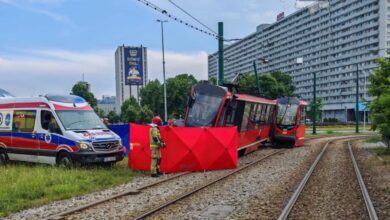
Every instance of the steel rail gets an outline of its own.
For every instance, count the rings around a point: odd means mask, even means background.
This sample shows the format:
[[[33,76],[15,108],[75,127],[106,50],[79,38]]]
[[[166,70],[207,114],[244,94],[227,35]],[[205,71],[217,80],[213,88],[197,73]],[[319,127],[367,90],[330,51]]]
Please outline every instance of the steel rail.
[[[287,218],[295,204],[299,196],[304,188],[306,184],[323,155],[331,141],[330,141],[326,143],[322,150],[319,154],[316,159],[313,163],[309,170],[304,177],[300,183],[287,204],[278,218],[278,220],[283,220],[287,219]]]
[[[199,186],[194,189],[179,196],[163,204],[151,209],[136,217],[130,219],[137,220],[143,219],[145,218],[168,206],[169,206],[197,192],[214,184],[224,179],[250,167],[272,156],[281,152],[286,151],[284,150],[275,150],[275,151],[269,154],[241,167],[222,176],[208,182]]]
[[[67,216],[76,212],[78,212],[95,206],[124,196],[130,195],[134,195],[139,193],[143,190],[154,186],[177,178],[188,174],[192,172],[184,172],[172,176],[168,178],[164,179],[144,185],[136,188],[127,190],[121,193],[110,196],[106,198],[100,199],[96,201],[83,205],[77,207],[63,212],[58,214],[57,214],[44,218],[46,220],[58,220],[63,219]]]
[[[378,220],[378,217],[372,202],[369,195],[366,187],[361,174],[354,155],[353,152],[350,142],[351,141],[348,141],[348,145],[350,154],[353,164],[356,175],[357,178],[360,186],[361,192],[363,196],[368,213],[371,220]]]

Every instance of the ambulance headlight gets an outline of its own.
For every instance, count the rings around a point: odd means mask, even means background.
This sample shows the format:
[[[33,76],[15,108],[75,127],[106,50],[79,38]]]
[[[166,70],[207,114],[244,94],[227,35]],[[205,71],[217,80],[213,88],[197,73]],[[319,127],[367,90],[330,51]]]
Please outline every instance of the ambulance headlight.
[[[90,147],[91,146],[87,143],[82,142],[78,143],[79,148],[83,150],[88,150]]]

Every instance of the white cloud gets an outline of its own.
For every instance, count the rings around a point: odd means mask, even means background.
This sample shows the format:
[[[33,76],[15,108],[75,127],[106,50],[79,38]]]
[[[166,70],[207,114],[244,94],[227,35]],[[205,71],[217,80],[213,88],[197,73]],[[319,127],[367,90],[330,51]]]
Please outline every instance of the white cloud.
[[[64,1],[58,0],[52,0],[54,1],[46,0],[30,0],[26,3],[19,0],[0,0],[0,3],[7,4],[14,7],[24,11],[30,12],[43,15],[51,19],[56,21],[67,25],[73,28],[77,28],[77,25],[69,18],[59,13],[54,12],[46,9],[39,8],[35,6],[36,4],[43,5],[57,5],[63,2]]]
[[[208,78],[207,73],[207,52],[189,53],[189,54],[170,52],[165,52],[166,70],[166,78],[172,77],[179,74],[184,73],[188,73],[194,75],[198,79],[202,79],[204,80]],[[149,79],[153,80],[156,78],[162,81],[162,56],[161,51],[156,51],[152,50],[148,51],[149,71]]]
[[[18,96],[34,96],[49,93],[56,93],[65,94],[69,93],[73,85],[82,78],[82,74],[85,73],[85,80],[91,83],[93,93],[99,98],[103,95],[115,95],[115,77],[114,50],[105,50],[81,52],[53,49],[43,49],[25,51],[21,54],[13,56],[0,56],[0,74],[1,88],[6,90]],[[207,79],[207,52],[190,53],[190,54],[171,52],[166,52],[166,77],[168,78],[183,73],[189,73],[194,74],[197,79]],[[148,67],[149,79],[153,79],[157,78],[162,82],[162,58],[161,51],[148,50]]]

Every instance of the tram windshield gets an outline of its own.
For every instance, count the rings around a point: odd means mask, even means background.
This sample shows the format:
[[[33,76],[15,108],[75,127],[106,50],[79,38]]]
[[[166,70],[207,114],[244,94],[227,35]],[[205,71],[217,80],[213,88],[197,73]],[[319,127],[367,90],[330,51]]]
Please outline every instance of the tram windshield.
[[[278,112],[277,121],[279,125],[288,126],[292,126],[296,124],[296,117],[297,113],[298,105],[294,104],[278,104]]]
[[[214,125],[223,99],[226,92],[225,89],[221,91],[221,87],[211,85],[203,86],[197,86],[194,91],[188,108],[188,112],[187,117],[185,122],[185,126],[190,127],[210,127]]]

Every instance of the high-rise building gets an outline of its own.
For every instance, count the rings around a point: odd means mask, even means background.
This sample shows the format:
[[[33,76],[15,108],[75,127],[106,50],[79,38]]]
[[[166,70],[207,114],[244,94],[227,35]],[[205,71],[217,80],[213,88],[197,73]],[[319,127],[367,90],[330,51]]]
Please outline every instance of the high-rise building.
[[[281,71],[290,75],[294,80],[296,87],[296,94],[306,100],[311,102],[313,95],[313,85],[314,73],[317,78],[317,97],[322,97],[324,102],[322,118],[335,118],[341,121],[355,121],[354,115],[356,92],[356,74],[358,73],[360,86],[359,91],[360,100],[369,98],[366,92],[367,77],[377,65],[374,61],[379,57],[385,56],[390,47],[390,0],[329,0],[327,4],[315,5],[299,10],[292,14],[284,17],[272,24],[262,24],[258,26],[256,31],[239,41],[224,47],[225,66],[225,79],[229,80],[239,73],[245,74],[254,72],[252,62],[256,61],[258,72],[262,73],[274,71]],[[216,76],[217,71],[218,53],[216,52],[208,56],[209,77]],[[263,64],[259,58],[266,58],[269,62]],[[363,120],[363,110],[359,119]]]
[[[140,100],[140,90],[146,83],[148,78],[147,63],[147,48],[142,46],[138,47],[127,46],[123,45],[118,47],[115,53],[115,59],[116,93],[116,104],[117,106],[116,111],[119,112],[121,106],[124,101],[132,96],[139,102]]]

